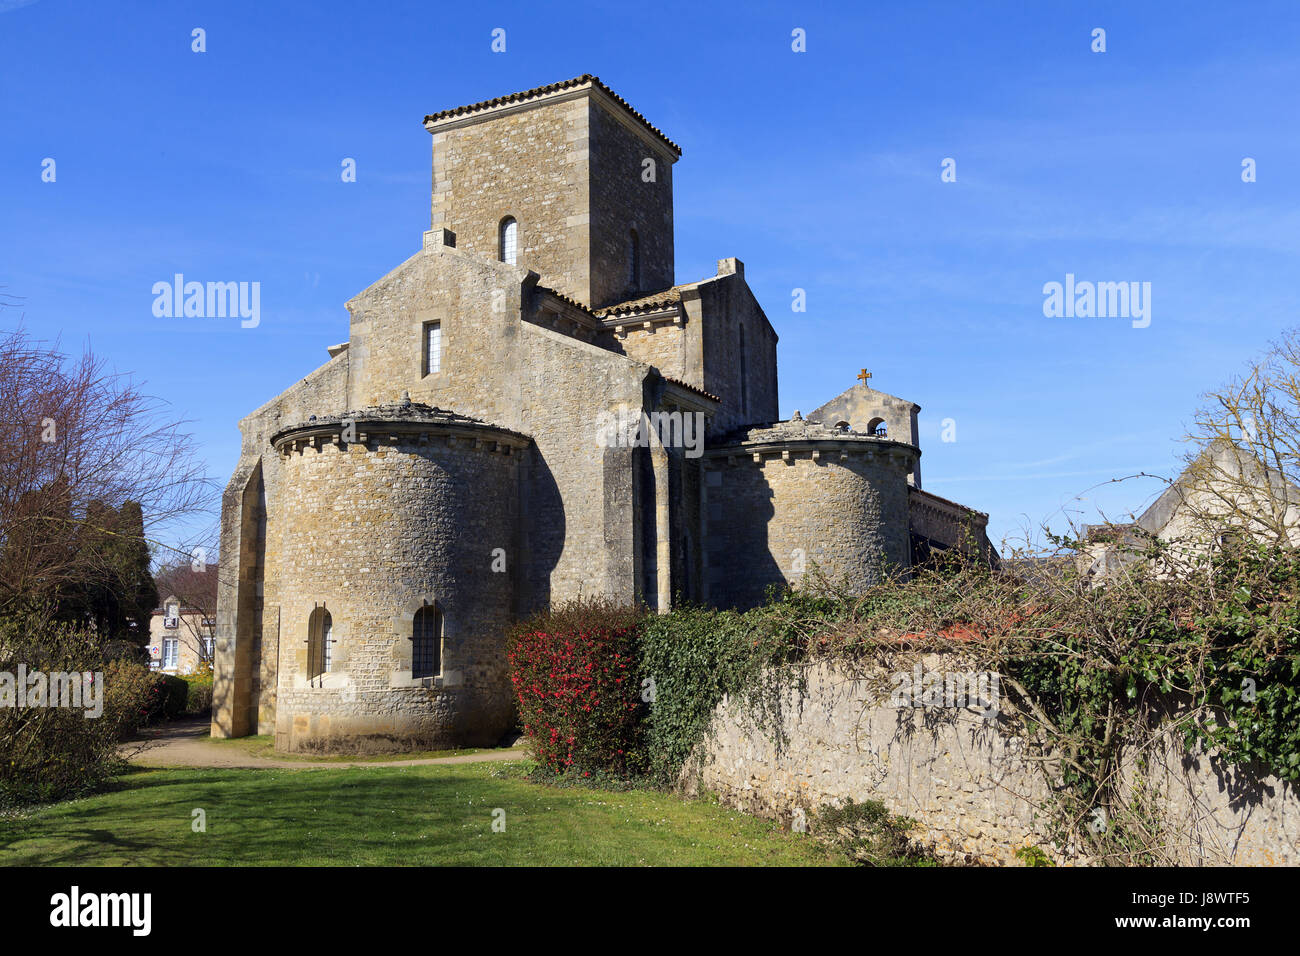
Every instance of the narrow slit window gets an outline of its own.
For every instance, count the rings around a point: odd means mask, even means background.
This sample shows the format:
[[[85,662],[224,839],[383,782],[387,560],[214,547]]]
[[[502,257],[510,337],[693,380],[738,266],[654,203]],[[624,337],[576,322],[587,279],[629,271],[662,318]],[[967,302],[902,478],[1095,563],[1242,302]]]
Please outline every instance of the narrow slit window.
[[[630,291],[638,291],[640,287],[640,259],[639,236],[634,228],[629,234],[628,253],[628,282]]]
[[[513,217],[506,217],[502,222],[500,228],[500,261],[512,265],[517,264],[518,240],[518,223]]]
[[[310,681],[331,670],[332,658],[331,646],[332,642],[332,619],[328,611],[322,606],[317,606],[312,612],[309,618],[308,635],[307,676]]]
[[[442,339],[440,322],[431,322],[426,325],[426,374],[434,374],[440,372],[441,366]]]
[[[414,617],[412,633],[413,646],[412,661],[412,678],[420,678],[434,677],[441,672],[442,612],[435,606],[426,605],[417,610]]]
[[[742,415],[747,412],[747,375],[745,345],[744,329],[741,325],[738,330],[740,394],[740,402]]]

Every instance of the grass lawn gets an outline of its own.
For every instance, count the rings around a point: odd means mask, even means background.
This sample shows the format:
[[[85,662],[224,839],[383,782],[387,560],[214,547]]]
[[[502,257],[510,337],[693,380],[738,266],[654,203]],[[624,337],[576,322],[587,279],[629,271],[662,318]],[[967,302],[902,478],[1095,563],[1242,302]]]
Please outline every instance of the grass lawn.
[[[670,794],[550,787],[527,781],[521,762],[306,770],[185,769],[133,770],[120,777],[115,791],[0,818],[0,865],[825,865],[839,863],[807,835],[782,833],[775,825],[704,801],[684,801]],[[194,833],[190,823],[195,807],[206,811],[206,833]],[[505,832],[493,832],[493,809],[505,810]]]
[[[204,744],[210,743],[226,749],[238,751],[248,755],[286,761],[301,760],[315,763],[324,762],[388,762],[475,754],[482,751],[476,748],[433,751],[409,751],[360,755],[319,755],[277,752],[274,748],[274,738],[270,734],[232,738],[217,738],[206,736],[200,738]]]

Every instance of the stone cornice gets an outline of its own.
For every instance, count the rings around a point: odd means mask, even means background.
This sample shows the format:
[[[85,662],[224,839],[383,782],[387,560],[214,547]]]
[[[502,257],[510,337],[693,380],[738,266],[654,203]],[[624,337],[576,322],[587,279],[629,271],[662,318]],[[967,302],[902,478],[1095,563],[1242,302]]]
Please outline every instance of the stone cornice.
[[[529,445],[532,439],[526,435],[452,413],[413,404],[378,407],[342,416],[330,416],[297,424],[283,429],[271,436],[270,442],[278,453],[287,454],[328,444],[345,445],[350,444],[346,436],[350,430],[355,436],[355,443],[368,446],[373,442],[379,447],[414,438],[420,444],[463,442],[477,449],[509,455]]]
[[[853,457],[897,461],[909,470],[920,456],[920,449],[907,443],[869,436],[849,436],[837,438],[832,437],[784,438],[777,437],[740,441],[707,448],[703,457],[714,459],[748,460],[761,464],[771,461],[789,461],[800,456],[809,456],[811,460],[843,461]]]

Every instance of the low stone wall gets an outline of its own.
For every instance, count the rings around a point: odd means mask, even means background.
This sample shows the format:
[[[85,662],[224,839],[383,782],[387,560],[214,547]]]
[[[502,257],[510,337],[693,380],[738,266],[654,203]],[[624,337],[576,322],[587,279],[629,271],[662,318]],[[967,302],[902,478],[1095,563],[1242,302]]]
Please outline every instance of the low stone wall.
[[[822,805],[871,799],[920,823],[919,836],[941,857],[973,863],[1016,865],[1016,849],[1035,845],[1059,863],[1087,864],[1087,859],[1071,858],[1050,844],[1046,824],[1051,811],[1048,777],[1024,740],[1006,732],[1004,719],[988,721],[975,709],[889,706],[889,684],[856,678],[829,664],[809,668],[803,693],[791,687],[781,695],[778,717],[757,720],[744,704],[724,699],[715,712],[710,734],[683,770],[682,785],[686,791],[711,790],[727,805],[790,824],[800,807],[809,820]],[[1209,758],[1189,756],[1167,742],[1160,754],[1125,769],[1126,789],[1139,779],[1157,794],[1156,803],[1178,860],[1187,865],[1294,865],[1300,863],[1300,797],[1292,784],[1220,766]],[[945,664],[930,659],[926,670],[945,671]]]

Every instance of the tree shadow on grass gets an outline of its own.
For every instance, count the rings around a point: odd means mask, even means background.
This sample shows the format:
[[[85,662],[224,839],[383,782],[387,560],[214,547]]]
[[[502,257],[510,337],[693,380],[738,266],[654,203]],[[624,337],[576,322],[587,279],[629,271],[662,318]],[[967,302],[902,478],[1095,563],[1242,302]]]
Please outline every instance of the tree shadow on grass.
[[[27,817],[0,822],[0,862],[34,865],[351,865],[361,862],[399,864],[425,862],[410,856],[483,856],[490,863],[498,853],[475,851],[479,836],[492,833],[493,808],[518,802],[518,785],[445,773],[435,776],[355,770],[335,771],[227,770],[126,774],[116,782],[113,792],[36,811]],[[196,811],[202,811],[203,832],[195,832]]]

